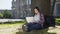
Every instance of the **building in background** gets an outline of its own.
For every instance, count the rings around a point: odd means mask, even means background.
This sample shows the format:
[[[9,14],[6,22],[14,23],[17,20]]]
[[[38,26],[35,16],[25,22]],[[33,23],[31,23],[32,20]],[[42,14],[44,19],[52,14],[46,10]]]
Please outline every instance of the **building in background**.
[[[14,19],[24,18],[28,16],[29,16],[33,15],[31,13],[31,0],[12,0],[12,8],[11,6],[12,10],[8,10],[12,15]],[[6,10],[0,10],[1,14],[2,13]]]
[[[33,9],[35,6],[42,7],[42,12],[47,15],[50,15],[51,14],[52,15],[53,12],[53,16],[60,16],[60,0],[56,0],[55,5],[54,5],[54,0],[47,0],[46,2],[45,0],[39,0],[37,1],[37,0],[12,0],[12,7],[11,8],[12,8],[12,10],[8,10],[13,16],[14,19],[20,19],[20,18],[24,18],[28,16],[32,16],[33,15]],[[0,10],[0,13],[3,13],[4,12],[4,10]],[[51,2],[50,1],[51,1]],[[54,7],[53,7],[54,6]],[[31,8],[32,8],[32,9]],[[54,8],[54,9],[53,9]],[[50,9],[51,9],[51,10]],[[53,11],[52,11],[53,10]]]
[[[53,13],[54,11],[53,16],[58,17],[60,17],[60,0],[56,0],[55,3],[55,5],[53,11],[54,9]]]
[[[31,0],[13,0],[12,3],[12,10],[14,11],[13,15],[14,13],[14,18],[25,18],[27,16],[31,16],[31,6],[30,8],[31,4]]]

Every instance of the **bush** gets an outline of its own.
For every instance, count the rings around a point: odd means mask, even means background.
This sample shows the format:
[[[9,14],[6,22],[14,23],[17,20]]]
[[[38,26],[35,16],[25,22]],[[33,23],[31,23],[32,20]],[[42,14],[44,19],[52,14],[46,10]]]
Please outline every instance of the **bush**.
[[[0,14],[0,18],[3,18],[3,14],[1,12]]]
[[[3,17],[6,18],[12,18],[12,17],[11,13],[7,10],[5,10],[3,14]]]

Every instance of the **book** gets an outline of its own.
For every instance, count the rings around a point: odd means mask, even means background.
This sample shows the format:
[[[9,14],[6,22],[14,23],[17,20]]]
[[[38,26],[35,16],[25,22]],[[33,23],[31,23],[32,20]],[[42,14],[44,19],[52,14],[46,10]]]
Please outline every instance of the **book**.
[[[29,23],[33,23],[34,22],[34,18],[32,17],[26,17],[26,21]]]

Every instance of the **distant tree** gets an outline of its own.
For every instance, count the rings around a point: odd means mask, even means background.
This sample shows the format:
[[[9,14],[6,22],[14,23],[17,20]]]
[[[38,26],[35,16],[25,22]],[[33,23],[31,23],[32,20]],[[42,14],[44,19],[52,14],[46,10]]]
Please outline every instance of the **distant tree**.
[[[3,17],[6,18],[12,18],[12,17],[11,13],[7,10],[5,10],[3,14]]]
[[[3,14],[1,12],[0,14],[0,18],[3,18]]]

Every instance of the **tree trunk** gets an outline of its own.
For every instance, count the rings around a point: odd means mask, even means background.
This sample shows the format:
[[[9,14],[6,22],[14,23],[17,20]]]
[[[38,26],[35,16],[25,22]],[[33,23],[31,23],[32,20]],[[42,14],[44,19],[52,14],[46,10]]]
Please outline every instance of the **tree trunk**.
[[[51,15],[50,6],[51,8],[50,4],[50,0],[31,0],[31,5],[32,11],[33,13],[33,9],[35,6],[39,6],[37,7],[41,8],[42,11],[41,12],[46,15]]]

